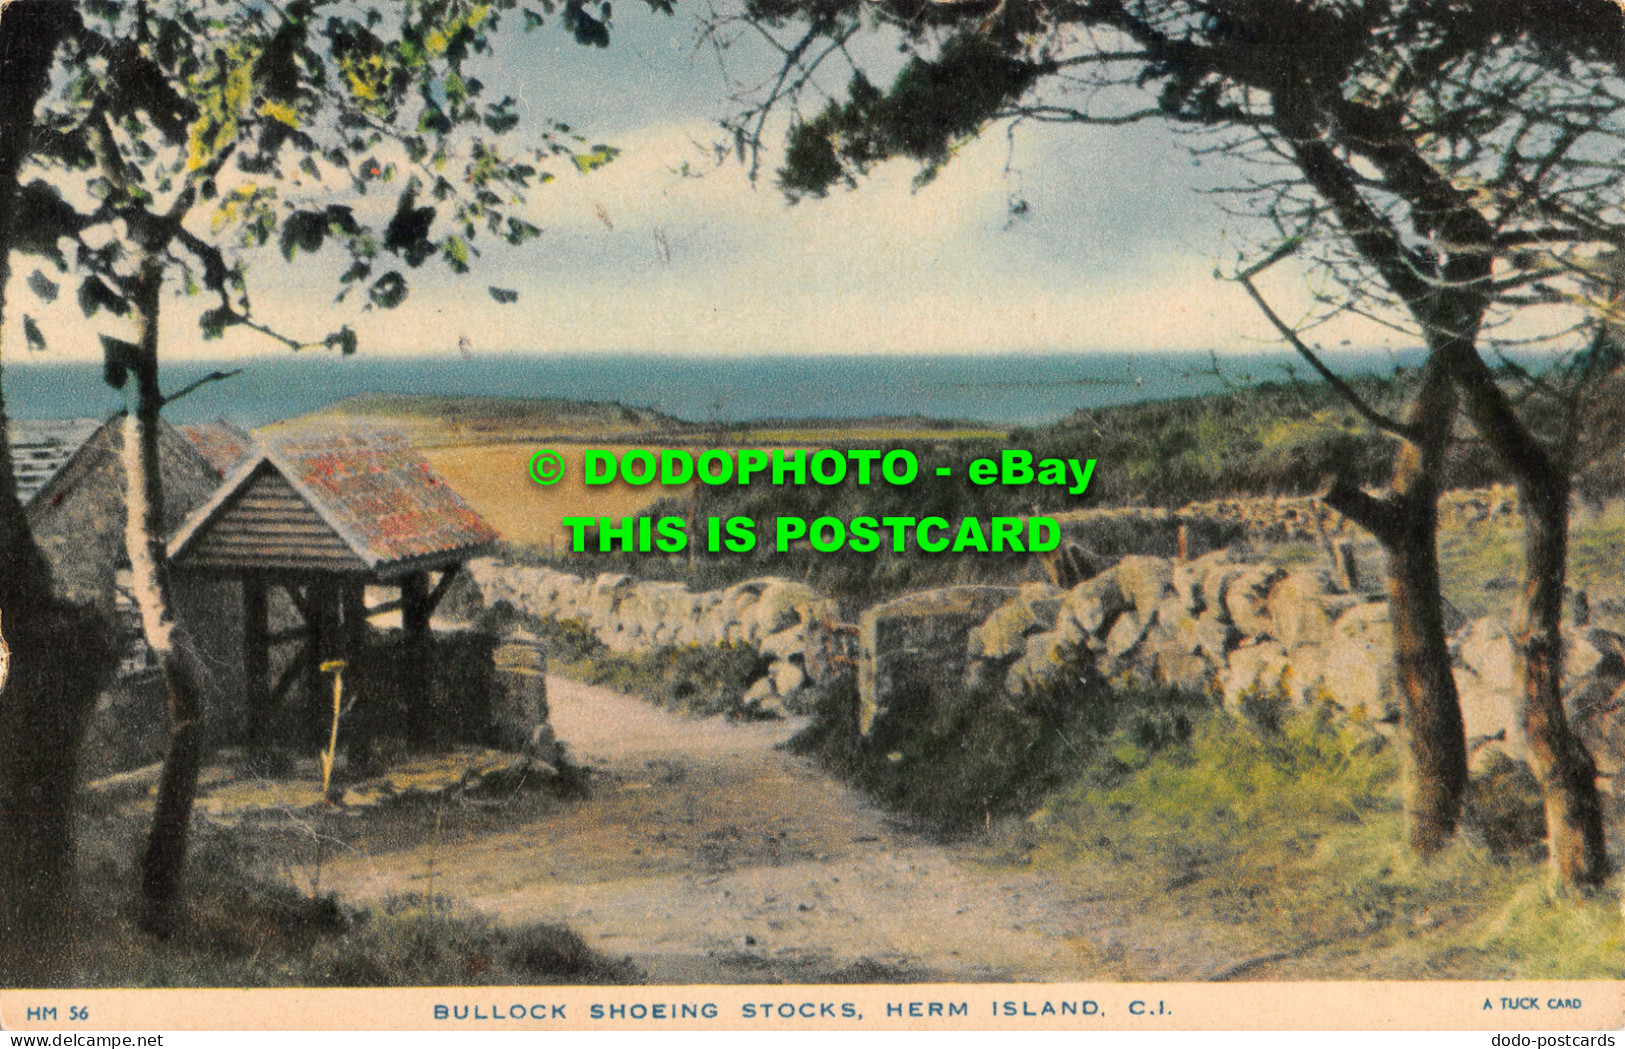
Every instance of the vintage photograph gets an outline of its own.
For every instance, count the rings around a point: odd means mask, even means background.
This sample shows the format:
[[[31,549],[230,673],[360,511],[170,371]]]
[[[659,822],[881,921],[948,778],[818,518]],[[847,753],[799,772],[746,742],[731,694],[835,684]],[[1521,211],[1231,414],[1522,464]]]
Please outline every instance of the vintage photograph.
[[[1098,1000],[1045,986],[1337,981],[1579,981],[1595,994],[1468,995],[1505,1029],[1619,1023],[1625,806],[1625,9],[1607,0],[499,0],[13,0],[0,6],[0,989],[646,987],[676,1010],[696,985],[1031,985],[977,1004],[978,1020],[1077,1026]]]

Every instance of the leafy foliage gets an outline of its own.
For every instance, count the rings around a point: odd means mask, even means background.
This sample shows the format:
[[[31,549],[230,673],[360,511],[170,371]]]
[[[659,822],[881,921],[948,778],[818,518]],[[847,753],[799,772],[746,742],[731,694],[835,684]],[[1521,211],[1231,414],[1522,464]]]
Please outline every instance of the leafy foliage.
[[[364,309],[392,309],[407,299],[410,272],[437,257],[454,273],[468,272],[482,236],[517,245],[540,233],[522,214],[527,192],[551,180],[548,161],[573,158],[584,173],[612,160],[614,148],[588,141],[563,124],[542,122],[522,136],[515,98],[492,99],[474,68],[495,54],[504,15],[518,8],[517,0],[443,0],[409,5],[355,4],[337,0],[298,0],[279,6],[209,0],[203,3],[99,4],[84,6],[57,61],[56,89],[41,108],[33,164],[40,174],[21,191],[29,218],[15,246],[47,259],[59,274],[77,277],[77,300],[86,315],[127,312],[138,257],[163,256],[188,295],[209,293],[219,301],[200,318],[205,338],[217,338],[232,326],[249,325],[294,347],[327,346],[353,352],[356,336],[348,328],[306,341],[278,334],[254,316],[246,275],[257,250],[273,243],[287,262],[330,249],[349,255],[336,299],[365,288]],[[584,43],[608,44],[609,5],[594,15],[571,3],[562,27]],[[395,208],[384,216],[343,199],[392,192]],[[57,297],[59,283],[36,271],[28,286],[44,301]],[[540,15],[525,11],[526,27],[540,26]]]

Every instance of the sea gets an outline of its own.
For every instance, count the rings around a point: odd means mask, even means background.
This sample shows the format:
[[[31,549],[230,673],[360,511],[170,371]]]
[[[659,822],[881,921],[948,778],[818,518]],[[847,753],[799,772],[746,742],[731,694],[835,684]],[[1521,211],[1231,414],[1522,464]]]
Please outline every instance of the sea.
[[[1052,423],[1080,409],[1214,393],[1230,385],[1289,381],[1309,375],[1302,362],[1287,353],[1219,357],[1190,353],[1069,353],[1009,355],[839,355],[694,357],[612,353],[569,355],[475,353],[472,357],[258,356],[232,360],[178,362],[164,366],[162,387],[171,394],[216,371],[241,370],[229,379],[205,384],[166,407],[166,419],[180,423],[227,419],[248,428],[314,411],[360,393],[509,396],[609,402],[649,409],[697,423],[911,416],[972,421],[1007,427]],[[124,408],[126,394],[105,384],[100,364],[9,362],[2,373],[7,412],[17,418],[102,418]],[[1330,359],[1338,372],[1384,374],[1420,363],[1420,352],[1339,352]]]

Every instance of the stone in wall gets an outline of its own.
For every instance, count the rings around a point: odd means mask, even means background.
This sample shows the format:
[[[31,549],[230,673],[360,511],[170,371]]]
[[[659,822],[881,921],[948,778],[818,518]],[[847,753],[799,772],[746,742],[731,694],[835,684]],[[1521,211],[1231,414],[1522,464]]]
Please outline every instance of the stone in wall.
[[[876,720],[885,715],[895,695],[907,688],[950,690],[960,685],[968,665],[967,640],[970,630],[983,623],[993,611],[1020,592],[1016,588],[991,586],[959,586],[911,594],[870,608],[860,617],[858,668],[860,734],[868,735]]]
[[[483,604],[505,601],[522,612],[541,617],[577,619],[612,651],[631,654],[651,653],[665,646],[742,644],[759,647],[771,660],[766,676],[751,685],[752,704],[764,712],[780,709],[783,701],[838,672],[839,657],[844,656],[844,636],[838,628],[836,603],[803,583],[770,577],[749,580],[722,590],[692,593],[680,582],[638,581],[624,574],[603,574],[591,580],[546,568],[505,565],[489,557],[471,562],[467,571]]]

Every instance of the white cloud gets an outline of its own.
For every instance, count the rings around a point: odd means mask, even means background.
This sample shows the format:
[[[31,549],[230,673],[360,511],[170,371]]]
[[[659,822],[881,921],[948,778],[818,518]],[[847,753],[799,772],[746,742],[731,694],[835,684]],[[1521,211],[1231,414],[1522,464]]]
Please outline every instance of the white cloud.
[[[545,235],[520,249],[489,243],[474,273],[459,280],[431,262],[416,273],[408,302],[395,311],[362,313],[359,302],[333,307],[337,259],[301,259],[291,268],[270,252],[252,272],[259,315],[306,338],[351,322],[361,334],[363,353],[384,355],[448,351],[465,335],[482,350],[713,353],[888,353],[1199,349],[1250,350],[1270,343],[1270,332],[1240,290],[1211,277],[1218,238],[1205,205],[1193,200],[1181,153],[1145,139],[1033,133],[1011,155],[1001,135],[972,143],[928,187],[913,189],[914,167],[902,162],[885,165],[857,190],[790,207],[767,180],[752,188],[738,164],[707,162],[712,125],[690,123],[649,126],[615,137],[623,155],[587,177],[568,169],[532,196],[529,213]],[[165,313],[165,351],[171,359],[283,350],[245,332],[207,344],[195,334],[196,300],[174,300]],[[70,285],[59,304],[41,315],[53,332],[53,357],[94,357],[100,352],[91,327],[76,316]],[[499,307],[485,291],[488,284],[518,289],[520,302]],[[1031,216],[1011,222],[1008,203],[1015,195],[1035,201]],[[16,307],[5,332],[7,347],[21,342]],[[1160,146],[1173,161],[1147,160],[1150,145]],[[1382,341],[1367,330],[1354,335],[1362,344]],[[702,178],[677,174],[685,160]],[[10,302],[18,305],[28,293],[14,286]]]

